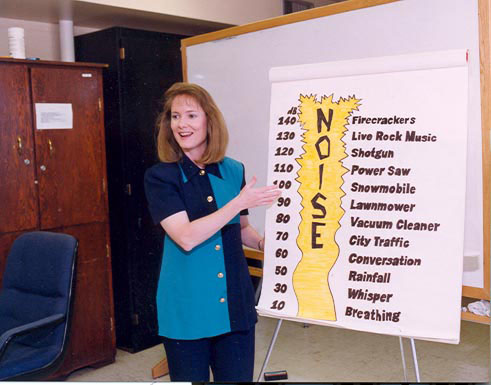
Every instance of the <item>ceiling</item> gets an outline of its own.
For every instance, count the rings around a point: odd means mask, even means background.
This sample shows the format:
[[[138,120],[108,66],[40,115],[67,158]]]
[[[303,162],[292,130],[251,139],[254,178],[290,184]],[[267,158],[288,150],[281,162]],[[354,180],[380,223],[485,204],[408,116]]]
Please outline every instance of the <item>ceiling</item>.
[[[232,25],[208,21],[136,10],[77,1],[78,0],[0,0],[0,16],[6,18],[52,23],[57,23],[61,19],[73,20],[75,26],[101,29],[116,26],[165,32],[177,32],[192,35],[210,32],[229,27]],[[307,0],[317,7],[331,4],[345,0]]]
[[[99,29],[116,26],[166,32],[180,31],[182,33],[197,34],[209,32],[229,27],[229,24],[194,19],[151,12],[147,12],[117,7],[67,0],[0,0],[0,16],[6,18],[52,23],[58,23],[60,19],[73,20],[75,26],[95,28]]]

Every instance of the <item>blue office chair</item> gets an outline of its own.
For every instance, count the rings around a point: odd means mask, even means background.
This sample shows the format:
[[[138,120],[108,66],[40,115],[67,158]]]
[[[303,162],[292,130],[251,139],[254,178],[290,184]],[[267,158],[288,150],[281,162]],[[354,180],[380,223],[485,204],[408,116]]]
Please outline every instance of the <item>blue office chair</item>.
[[[21,234],[14,242],[9,253],[3,278],[3,286],[0,292],[0,380],[44,380],[61,365],[66,348],[69,331],[71,309],[78,242],[74,237],[66,234],[38,231]]]

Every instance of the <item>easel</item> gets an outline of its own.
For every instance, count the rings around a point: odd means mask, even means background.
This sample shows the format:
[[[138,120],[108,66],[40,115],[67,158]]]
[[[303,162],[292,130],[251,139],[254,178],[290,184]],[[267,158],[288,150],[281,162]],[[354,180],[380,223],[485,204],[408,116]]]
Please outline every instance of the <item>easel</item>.
[[[272,351],[275,343],[283,320],[282,319],[278,319],[277,325],[276,325],[271,342],[269,347],[260,373],[258,377],[257,382],[261,382]],[[413,359],[416,378],[416,382],[420,382],[419,368],[418,365],[415,346],[414,339],[410,338],[412,354]],[[404,349],[403,344],[402,337],[399,337],[403,368],[404,372],[404,378],[405,382],[408,382],[407,371],[404,353]]]
[[[168,374],[169,372],[167,359],[165,358],[164,358],[156,364],[152,369],[152,378],[155,379],[163,376]]]
[[[260,373],[257,382],[261,382],[273,348],[275,343],[283,320],[279,319],[277,324],[269,347]],[[167,360],[168,359],[164,358],[155,365],[152,369],[152,378],[155,379],[168,374],[169,372],[168,367]],[[416,378],[416,380],[419,384],[420,380],[419,371],[414,340],[413,338],[410,338],[411,346]],[[399,337],[400,346],[404,376],[404,382],[408,382],[407,370],[406,366],[403,343],[402,337]]]

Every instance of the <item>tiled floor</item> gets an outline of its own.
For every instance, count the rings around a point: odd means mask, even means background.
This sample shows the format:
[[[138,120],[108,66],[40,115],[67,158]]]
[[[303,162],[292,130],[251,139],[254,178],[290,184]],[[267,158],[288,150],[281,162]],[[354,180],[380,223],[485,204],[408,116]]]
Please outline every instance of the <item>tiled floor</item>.
[[[405,382],[398,337],[359,332],[329,327],[312,325],[304,328],[302,323],[283,321],[281,328],[266,371],[287,370],[288,382]],[[462,321],[461,342],[457,345],[415,340],[421,382],[488,382],[490,361],[490,328],[486,325]],[[133,354],[118,350],[115,363],[98,369],[85,368],[73,373],[67,381],[118,381],[154,381],[151,376],[151,369],[165,354],[162,346],[155,347]],[[278,320],[261,317],[257,325],[255,379],[259,374],[276,325]],[[406,362],[409,382],[416,382],[409,341],[405,340]],[[155,381],[171,381],[167,375]]]

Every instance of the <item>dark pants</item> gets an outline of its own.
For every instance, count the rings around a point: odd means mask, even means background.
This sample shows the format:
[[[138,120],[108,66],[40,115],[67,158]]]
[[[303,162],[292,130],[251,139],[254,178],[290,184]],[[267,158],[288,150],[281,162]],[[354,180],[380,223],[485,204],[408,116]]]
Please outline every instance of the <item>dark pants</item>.
[[[233,332],[213,337],[194,340],[177,340],[164,337],[163,341],[169,367],[171,381],[196,382],[209,382],[209,368],[211,367],[214,381],[223,382],[252,382],[254,363],[254,350],[255,326],[247,331]]]

